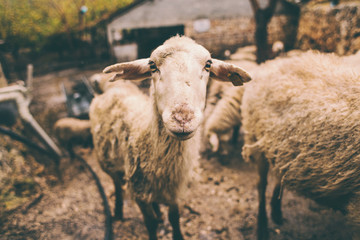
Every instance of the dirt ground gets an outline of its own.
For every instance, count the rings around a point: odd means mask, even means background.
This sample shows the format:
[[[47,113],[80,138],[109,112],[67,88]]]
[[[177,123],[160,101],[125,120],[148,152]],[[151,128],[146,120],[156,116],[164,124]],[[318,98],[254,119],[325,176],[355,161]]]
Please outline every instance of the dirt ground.
[[[202,240],[228,239],[233,240],[256,239],[257,193],[256,183],[257,179],[256,168],[242,161],[238,146],[229,156],[214,156],[206,155],[200,160],[202,171],[199,181],[191,185],[180,201],[182,231],[185,239]],[[94,180],[84,166],[79,161],[62,158],[60,166],[62,179],[47,180],[41,187],[41,191],[29,199],[26,206],[21,207],[1,218],[0,229],[0,239],[104,239],[105,222],[102,202]],[[300,197],[285,190],[283,196],[283,212],[285,220],[282,226],[275,225],[269,218],[270,238],[282,240],[288,239],[311,240],[330,239],[335,240],[350,239],[349,229],[346,225],[344,216],[340,213],[320,206],[310,200]],[[51,124],[59,117],[64,117],[64,99],[61,93],[60,83],[64,81],[69,84],[84,74],[88,76],[97,71],[73,69],[36,78],[34,84],[32,111],[37,112],[48,111],[43,117],[40,113],[36,118],[53,118],[47,122],[43,122],[44,128],[51,133]],[[127,194],[124,206],[125,220],[112,223],[115,239],[147,239],[147,234],[140,211]],[[91,166],[98,175],[108,197],[111,208],[114,208],[114,188],[110,177],[103,173],[90,149],[77,148],[76,152],[82,156]],[[171,227],[167,219],[159,226],[158,233],[159,239],[171,239]],[[267,195],[269,203],[274,182],[270,174]],[[61,109],[60,113],[50,109],[55,108]],[[165,214],[167,209],[163,206],[162,210]],[[268,206],[268,217],[271,211]]]

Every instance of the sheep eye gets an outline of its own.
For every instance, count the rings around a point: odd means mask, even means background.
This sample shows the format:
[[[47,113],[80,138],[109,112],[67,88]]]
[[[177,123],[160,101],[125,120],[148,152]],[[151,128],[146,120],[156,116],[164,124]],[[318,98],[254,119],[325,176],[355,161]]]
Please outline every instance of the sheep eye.
[[[154,73],[158,71],[158,69],[155,63],[156,62],[154,62],[150,60],[149,63],[150,69],[152,73]]]
[[[212,62],[211,60],[208,60],[205,65],[204,69],[208,72],[210,71],[210,69]]]

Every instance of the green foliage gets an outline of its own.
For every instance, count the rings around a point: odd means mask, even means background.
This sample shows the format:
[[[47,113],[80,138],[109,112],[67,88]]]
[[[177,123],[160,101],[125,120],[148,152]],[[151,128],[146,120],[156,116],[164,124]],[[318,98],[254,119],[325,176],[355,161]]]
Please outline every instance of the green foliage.
[[[94,25],[98,19],[119,9],[131,3],[133,0],[0,0],[0,39],[3,39],[10,46],[18,48],[21,47],[38,47],[42,45],[47,37],[59,33],[76,31],[90,25]],[[85,5],[89,9],[85,14],[80,14],[80,8]]]

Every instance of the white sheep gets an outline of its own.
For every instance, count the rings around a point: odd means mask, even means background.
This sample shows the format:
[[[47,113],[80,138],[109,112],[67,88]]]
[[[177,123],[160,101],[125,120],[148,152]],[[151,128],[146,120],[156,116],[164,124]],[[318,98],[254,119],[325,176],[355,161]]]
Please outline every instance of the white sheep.
[[[204,113],[203,130],[203,134],[202,138],[206,141],[202,141],[201,146],[201,152],[205,153],[210,149],[214,152],[218,152],[218,148],[214,149],[213,145],[210,143],[206,137],[205,127],[206,127],[209,117],[211,117],[215,108],[216,108],[217,104],[224,96],[224,92],[229,88],[233,88],[231,83],[226,82],[212,81],[211,78],[208,84],[207,89],[206,105]]]
[[[229,142],[231,138],[235,136],[236,138],[232,140],[237,140],[237,134],[241,125],[241,114],[240,107],[242,99],[244,88],[230,88],[225,90],[222,99],[220,99],[207,119],[205,123],[204,130],[205,139],[208,140],[211,146],[211,150],[214,152],[221,151],[226,151],[226,149],[220,149],[224,142]],[[236,132],[230,132],[232,131],[238,131]]]
[[[241,114],[240,105],[241,105],[244,88],[230,88],[222,83],[216,82],[209,87],[209,92],[207,102],[207,106],[205,112],[206,120],[204,124],[204,130],[205,142],[209,141],[212,152],[226,152],[226,149],[221,149],[230,141],[231,137],[230,133],[238,126],[241,126]],[[360,68],[355,68],[360,66],[360,50],[355,54],[341,57],[346,65],[354,67],[353,71],[360,70]],[[267,71],[266,65],[262,65],[258,67],[254,67],[250,65],[246,67],[250,73],[258,71]],[[297,52],[293,54],[289,57],[299,56],[305,52]]]
[[[323,204],[347,213],[347,217],[354,230],[354,236],[360,237],[360,106],[360,74],[334,55],[308,52],[297,57],[281,59],[269,62],[261,66],[264,70],[256,73],[252,82],[246,85],[241,105],[242,123],[245,134],[244,145],[242,153],[244,159],[257,163],[260,178],[258,187],[259,195],[258,239],[268,239],[265,197],[268,170],[271,166],[278,179],[271,202],[272,210],[271,216],[275,223],[282,223],[281,202],[281,189],[285,187],[302,195]]]
[[[94,99],[90,108],[90,118],[95,150],[101,166],[114,180],[116,200],[115,209],[115,217],[121,219],[123,215],[122,185],[126,180],[133,197],[142,211],[150,239],[157,239],[156,232],[158,220],[161,216],[158,204],[165,204],[169,206],[169,220],[172,226],[174,239],[182,239],[179,222],[178,197],[182,188],[191,175],[192,168],[197,162],[199,156],[200,134],[197,130],[203,119],[206,95],[206,88],[209,77],[222,81],[232,81],[234,85],[241,85],[251,79],[245,71],[234,65],[211,58],[210,53],[204,48],[188,38],[176,36],[170,39],[153,51],[150,58],[112,65],[104,70],[105,73],[116,72],[112,80],[119,78],[131,80],[140,80],[152,77],[150,97],[146,96],[134,84],[124,81],[115,87],[109,89]]]
[[[116,85],[116,83],[114,82],[109,82],[109,79],[114,75],[112,74],[100,73],[96,73],[91,76],[90,77],[89,79],[91,86],[95,92],[95,93],[100,94],[101,94],[114,85]]]
[[[217,153],[223,155],[228,155],[234,146],[238,144],[241,124],[241,118],[240,109],[242,94],[243,96],[244,87],[238,88],[232,88],[230,83],[225,82],[211,81],[208,87],[208,93],[205,112],[204,131],[203,152],[209,149],[214,153]],[[238,55],[231,55],[237,58],[236,63],[237,65],[246,66],[247,71],[251,73],[259,67],[254,61],[250,61],[243,58],[244,56],[236,54]],[[246,47],[238,50],[238,53],[251,51],[253,48]]]
[[[114,76],[114,74],[108,73],[97,73],[92,75],[89,79],[91,86],[96,94],[101,94],[108,90],[108,89],[112,88],[117,85],[120,80],[121,79],[118,79],[115,83],[114,81],[110,81],[108,80]],[[141,81],[139,82],[134,82],[140,89],[144,93],[149,94],[148,86],[147,81]],[[125,81],[123,80],[121,80],[121,81]]]
[[[73,118],[61,118],[55,122],[54,127],[54,133],[60,144],[66,148],[69,153],[71,158],[74,158],[73,146],[78,145],[88,147],[92,147],[92,137],[90,129],[90,120],[84,120]]]

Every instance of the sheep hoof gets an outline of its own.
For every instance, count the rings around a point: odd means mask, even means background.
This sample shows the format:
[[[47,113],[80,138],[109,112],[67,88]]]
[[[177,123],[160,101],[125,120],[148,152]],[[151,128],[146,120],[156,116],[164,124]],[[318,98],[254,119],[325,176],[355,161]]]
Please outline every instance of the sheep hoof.
[[[282,225],[284,220],[282,216],[281,204],[280,199],[275,196],[277,196],[279,195],[280,187],[280,185],[277,185],[277,187],[275,187],[273,197],[271,201],[271,217],[273,222],[279,225]]]

